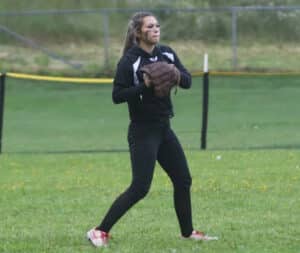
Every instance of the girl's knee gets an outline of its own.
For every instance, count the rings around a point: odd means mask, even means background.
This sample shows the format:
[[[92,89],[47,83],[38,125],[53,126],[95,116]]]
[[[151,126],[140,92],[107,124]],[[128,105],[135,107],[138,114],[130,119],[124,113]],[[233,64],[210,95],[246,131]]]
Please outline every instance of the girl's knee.
[[[190,188],[192,184],[192,180],[191,176],[187,176],[183,178],[177,178],[173,183],[175,188],[187,189],[191,189]]]
[[[131,194],[133,200],[136,201],[143,199],[148,193],[150,189],[150,185],[134,184],[134,183],[130,186],[129,190]]]

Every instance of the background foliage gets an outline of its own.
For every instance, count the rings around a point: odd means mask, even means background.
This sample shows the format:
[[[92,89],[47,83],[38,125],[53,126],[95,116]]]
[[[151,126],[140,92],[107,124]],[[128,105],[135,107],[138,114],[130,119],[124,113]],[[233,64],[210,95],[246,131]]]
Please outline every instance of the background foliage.
[[[256,0],[252,1],[226,1],[226,5],[221,0],[201,1],[128,1],[82,1],[78,0],[60,1],[11,1],[5,0],[0,2],[0,8],[2,12],[14,10],[35,10],[39,9],[43,10],[56,9],[60,10],[65,9],[92,9],[117,8],[141,8],[145,9],[154,8],[163,8],[167,9],[174,8],[205,8],[231,6],[268,5],[266,6],[287,5],[295,5],[300,3],[294,0],[278,1],[260,1]],[[31,36],[37,37],[43,40],[52,40],[71,41],[79,35],[81,39],[86,41],[97,40],[100,32],[102,28],[100,24],[102,19],[96,14],[92,15],[86,15],[84,20],[76,18],[76,15],[50,16],[25,18],[23,17],[0,17],[0,24],[5,24],[11,28]],[[158,15],[162,23],[168,32],[164,35],[166,40],[172,40],[178,38],[178,36],[192,39],[219,40],[226,40],[231,38],[231,12],[221,12],[213,13],[209,12],[193,13],[177,12],[171,13],[166,10],[165,12],[159,12]],[[277,33],[281,41],[299,40],[300,36],[300,30],[299,25],[300,15],[300,11],[280,11],[276,12],[262,11],[257,12],[246,12],[239,13],[239,26],[243,28],[239,30],[239,36],[257,37],[267,39],[272,39]],[[118,13],[110,16],[111,34],[112,36],[124,30],[124,24],[126,24],[128,19],[128,15]],[[1,41],[5,43],[5,36],[1,36]]]
[[[7,33],[1,32],[0,41],[1,46],[0,59],[0,71],[5,72],[21,72],[57,75],[80,76],[113,76],[114,70],[121,53],[126,30],[127,22],[134,11],[142,9],[153,9],[162,25],[162,35],[161,42],[172,46],[188,69],[192,71],[198,71],[202,69],[202,61],[204,52],[210,53],[210,69],[225,71],[232,70],[263,71],[298,71],[300,67],[300,60],[299,56],[300,48],[300,10],[269,11],[269,10],[237,11],[237,40],[233,43],[232,26],[232,13],[230,9],[220,11],[219,7],[242,6],[290,6],[299,4],[295,0],[277,1],[225,1],[180,1],[176,0],[142,1],[98,1],[94,0],[88,1],[73,0],[65,1],[14,1],[2,0],[0,4],[0,24],[32,41],[65,59],[82,65],[82,69],[75,69],[32,47]],[[68,10],[66,9],[85,10],[97,10],[97,12],[81,14],[76,13],[59,15],[50,14],[44,15],[4,15],[5,12],[14,11],[53,10]],[[234,58],[234,46],[238,54],[238,63]],[[211,11],[192,11],[196,8],[204,8]]]

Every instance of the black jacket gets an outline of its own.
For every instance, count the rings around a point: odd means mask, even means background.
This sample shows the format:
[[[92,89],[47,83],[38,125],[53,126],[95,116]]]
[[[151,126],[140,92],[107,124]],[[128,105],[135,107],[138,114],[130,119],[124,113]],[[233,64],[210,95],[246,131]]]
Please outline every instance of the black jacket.
[[[150,63],[158,61],[165,61],[169,63],[173,63],[179,70],[181,74],[181,80],[179,86],[186,89],[191,88],[191,76],[181,63],[175,52],[169,47],[161,45],[157,45],[154,49],[151,55],[135,45],[131,48],[123,55],[118,64],[116,73],[115,75],[112,96],[114,103],[121,103],[126,102],[128,103],[130,118],[133,121],[142,121],[166,119],[173,116],[173,110],[170,96],[159,98],[154,96],[153,89],[145,86],[140,69],[143,66]]]

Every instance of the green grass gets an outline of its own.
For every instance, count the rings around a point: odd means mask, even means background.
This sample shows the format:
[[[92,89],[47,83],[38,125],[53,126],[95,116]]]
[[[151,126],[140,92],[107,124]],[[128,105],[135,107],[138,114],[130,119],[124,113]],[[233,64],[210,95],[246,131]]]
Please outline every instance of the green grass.
[[[211,77],[210,104],[208,138],[209,148],[284,148],[299,147],[300,134],[298,130],[300,126],[300,121],[298,116],[298,108],[297,101],[300,94],[299,83],[299,77],[275,77]]]
[[[193,178],[192,194],[193,218],[195,227],[204,230],[213,235],[218,235],[221,239],[216,242],[200,243],[178,239],[179,230],[172,202],[172,187],[167,177],[158,166],[156,169],[153,184],[149,195],[130,210],[111,231],[113,237],[109,247],[103,252],[160,252],[218,252],[267,253],[274,252],[299,253],[300,217],[299,191],[300,179],[300,152],[293,150],[279,150],[275,151],[186,151]],[[0,211],[2,217],[0,221],[0,252],[96,252],[85,239],[86,230],[98,224],[117,195],[127,187],[130,181],[130,172],[129,155],[125,153],[97,153],[99,154],[55,155],[27,155],[7,154],[1,155],[0,200]]]
[[[92,42],[81,42],[79,37],[75,42],[70,43],[62,42],[61,43],[47,42],[41,43],[42,46],[57,54],[62,56],[74,63],[82,63],[82,69],[74,69],[67,65],[59,61],[50,58],[39,51],[20,45],[2,45],[2,52],[0,52],[0,71],[5,72],[38,73],[43,74],[54,75],[94,77],[95,76],[109,76],[113,75],[115,67],[120,57],[123,46],[123,34],[120,34],[120,38],[111,38],[108,51],[109,57],[109,62],[105,62],[105,53],[102,39],[99,45]],[[297,56],[300,50],[299,43],[288,42],[279,44],[261,43],[257,43],[248,44],[243,41],[238,46],[238,65],[236,70],[268,72],[285,71],[300,71],[300,62]],[[191,40],[181,40],[169,43],[162,41],[162,43],[168,44],[175,50],[186,67],[191,71],[201,71],[203,68],[203,57],[204,53],[208,53],[209,57],[209,69],[214,70],[233,71],[232,58],[232,50],[230,41],[222,41],[211,43],[203,41]]]
[[[171,185],[166,175],[157,166],[151,191],[145,200],[137,204],[112,230],[113,238],[105,252],[167,252],[219,252],[264,253],[280,252],[299,253],[300,217],[299,191],[300,183],[300,152],[294,148],[299,148],[299,119],[298,114],[299,82],[297,77],[211,77],[210,82],[210,107],[209,112],[208,151],[199,152],[200,138],[202,95],[202,78],[194,78],[192,90],[179,90],[173,98],[176,117],[171,122],[185,149],[193,177],[192,196],[194,227],[220,237],[218,242],[201,243],[181,240],[173,206]],[[112,105],[110,85],[97,85],[36,82],[8,78],[6,85],[3,152],[0,157],[0,252],[96,252],[85,239],[86,231],[99,223],[114,199],[127,187],[131,179],[129,155],[127,151],[126,135],[128,120],[127,105]],[[98,151],[115,151],[121,149],[126,152],[93,152]]]
[[[113,105],[111,98],[111,85],[98,85],[37,82],[26,80],[18,80],[7,78],[6,89],[3,140],[3,152],[54,152],[112,150],[127,150],[127,140],[128,112],[126,104],[118,105]],[[277,76],[263,77],[219,77],[211,76],[210,82],[209,115],[207,145],[209,149],[286,148],[299,148],[300,144],[298,108],[298,101],[300,96],[299,77],[281,77]],[[185,148],[198,149],[200,145],[201,120],[202,112],[202,78],[194,78],[192,90],[180,90],[173,97],[175,116],[172,120],[172,124]]]

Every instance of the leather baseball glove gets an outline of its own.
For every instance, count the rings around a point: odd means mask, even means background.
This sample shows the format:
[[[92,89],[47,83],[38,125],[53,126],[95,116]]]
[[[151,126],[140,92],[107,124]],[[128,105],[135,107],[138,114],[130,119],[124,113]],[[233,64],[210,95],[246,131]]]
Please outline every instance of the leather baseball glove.
[[[150,81],[150,83],[154,90],[154,94],[158,97],[164,97],[169,95],[172,88],[178,85],[180,81],[180,73],[176,66],[173,64],[167,64],[169,63],[159,61],[159,62],[152,63],[144,66],[141,69],[142,73],[146,74]]]

